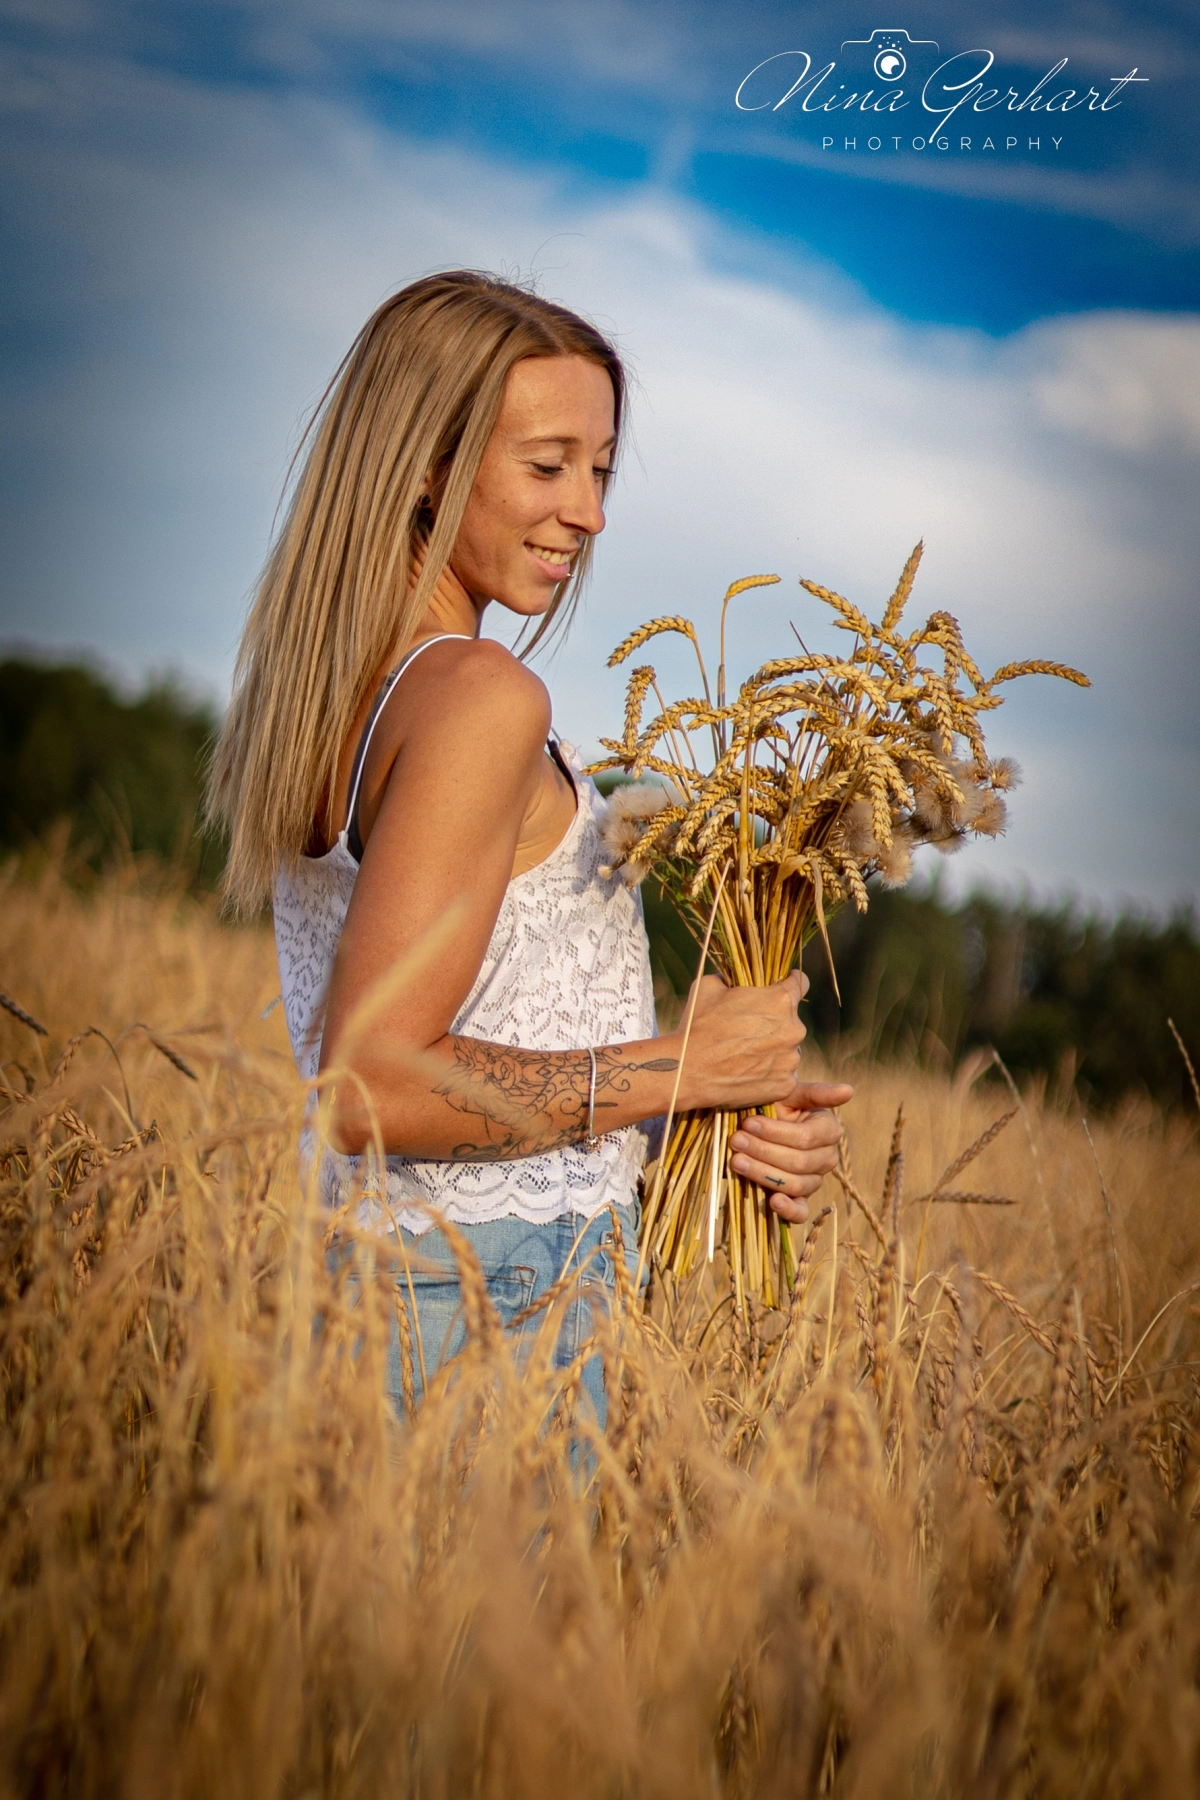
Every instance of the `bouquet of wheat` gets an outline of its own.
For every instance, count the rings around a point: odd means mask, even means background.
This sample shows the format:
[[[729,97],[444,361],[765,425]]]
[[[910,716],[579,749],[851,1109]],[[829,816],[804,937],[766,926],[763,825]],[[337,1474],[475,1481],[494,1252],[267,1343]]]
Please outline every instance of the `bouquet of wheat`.
[[[922,553],[916,545],[877,626],[846,598],[806,579],[801,585],[831,608],[854,642],[844,656],[801,652],[767,662],[726,699],[725,625],[729,603],[747,590],[779,582],[778,575],[750,576],[731,585],[723,600],[715,696],[692,622],[676,615],[652,620],[621,642],[608,661],[614,667],[659,633],[679,633],[692,641],[704,695],[666,703],[652,666],[635,667],[628,682],[623,737],[600,740],[610,755],[589,772],[622,771],[637,784],[617,787],[601,827],[613,866],[631,886],[652,872],[683,916],[702,950],[728,984],[765,985],[786,977],[815,931],[829,952],[827,918],[845,900],[866,911],[870,875],[895,888],[908,880],[917,845],[952,851],[970,834],[996,835],[1005,825],[1004,791],[1014,785],[1015,765],[987,757],[980,716],[1001,703],[996,686],[1022,674],[1048,674],[1089,686],[1079,671],[1043,659],[1008,664],[986,681],[967,652],[956,619],[940,611],[907,635],[900,623]],[[773,1306],[790,1287],[797,1259],[790,1228],[767,1206],[764,1191],[729,1168],[725,1146],[747,1114],[705,1110],[671,1115],[643,1217],[643,1256],[682,1277],[720,1243],[728,1256],[740,1309],[750,1292]],[[651,691],[659,710],[646,726],[641,717]],[[936,650],[940,670],[920,659]]]

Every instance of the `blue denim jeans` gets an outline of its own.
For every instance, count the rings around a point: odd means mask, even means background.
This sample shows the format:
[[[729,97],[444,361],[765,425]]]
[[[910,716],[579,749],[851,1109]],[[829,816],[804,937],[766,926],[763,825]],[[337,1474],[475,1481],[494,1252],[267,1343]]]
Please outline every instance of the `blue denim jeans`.
[[[513,1323],[570,1268],[585,1268],[582,1292],[566,1307],[553,1357],[555,1367],[568,1367],[591,1332],[593,1305],[603,1292],[615,1290],[615,1249],[611,1212],[607,1207],[588,1221],[573,1213],[542,1224],[531,1224],[512,1216],[473,1225],[457,1225],[479,1260],[491,1302],[518,1344],[527,1331],[532,1339],[543,1322],[542,1315]],[[466,1331],[457,1270],[451,1245],[439,1227],[420,1234],[400,1233],[410,1264],[412,1296],[404,1269],[397,1263],[397,1291],[411,1319],[413,1298],[421,1349],[418,1356],[414,1332],[411,1375],[414,1399],[422,1393],[421,1359],[429,1378],[464,1346]],[[403,1419],[406,1409],[399,1327],[392,1320],[387,1359],[387,1389],[394,1411]],[[640,1208],[637,1198],[617,1208],[631,1279],[636,1277]],[[607,1413],[601,1357],[595,1355],[583,1367],[582,1384],[602,1425]]]

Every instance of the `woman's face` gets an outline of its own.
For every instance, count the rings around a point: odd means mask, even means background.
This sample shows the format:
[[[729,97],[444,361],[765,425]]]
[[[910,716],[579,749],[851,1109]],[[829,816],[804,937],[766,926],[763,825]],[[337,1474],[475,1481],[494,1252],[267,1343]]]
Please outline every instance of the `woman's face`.
[[[579,356],[524,358],[507,375],[500,413],[471,492],[451,559],[451,568],[480,610],[491,598],[521,616],[541,615],[550,607],[557,586],[568,577],[578,549],[605,526],[600,497],[614,442],[614,393],[609,375],[602,366]]]

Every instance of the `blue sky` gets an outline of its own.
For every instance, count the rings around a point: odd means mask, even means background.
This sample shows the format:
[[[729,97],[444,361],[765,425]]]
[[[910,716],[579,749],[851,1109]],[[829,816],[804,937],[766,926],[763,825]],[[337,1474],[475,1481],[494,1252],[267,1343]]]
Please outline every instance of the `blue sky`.
[[[392,0],[241,0],[237,5],[0,0],[0,253],[3,257],[0,632],[6,642],[93,649],[132,678],[169,665],[220,697],[297,430],[351,336],[384,293],[430,268],[464,263],[516,272],[615,331],[637,372],[634,431],[583,619],[548,670],[561,730],[590,746],[619,706],[619,680],[601,673],[606,649],[643,616],[678,608],[707,623],[729,579],[768,566],[785,582],[743,625],[746,661],[816,623],[799,574],[877,600],[918,535],[928,543],[917,601],[957,612],[984,660],[1043,652],[1090,668],[1092,693],[1030,687],[997,717],[995,740],[1027,767],[1010,837],[959,859],[956,878],[1166,905],[1197,892],[1196,477],[1200,446],[1200,172],[1193,118],[1198,25],[1183,6],[937,6],[879,15],[831,5],[549,3],[408,5]],[[982,86],[942,133],[936,113],[978,79]],[[906,59],[877,73],[880,30]],[[776,108],[794,78],[833,71]]]

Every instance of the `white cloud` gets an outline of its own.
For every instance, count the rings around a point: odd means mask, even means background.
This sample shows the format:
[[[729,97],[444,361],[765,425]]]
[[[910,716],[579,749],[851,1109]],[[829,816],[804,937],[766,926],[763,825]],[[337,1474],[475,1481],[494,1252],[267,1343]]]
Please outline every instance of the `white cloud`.
[[[1064,326],[1057,321],[1029,334],[1032,341],[1040,341],[1048,367],[1033,389],[1045,416],[1055,424],[1122,451],[1138,453],[1157,448],[1200,452],[1200,317],[1154,318],[1118,313],[1100,313]]]
[[[750,570],[777,569],[784,585],[740,606],[737,642],[744,663],[791,641],[787,621],[822,635],[821,609],[795,586],[802,573],[877,605],[918,534],[929,545],[913,606],[955,610],[985,663],[1038,653],[1084,663],[1098,680],[1090,695],[1045,683],[998,716],[996,740],[1028,769],[1011,838],[962,862],[997,879],[1165,900],[1197,885],[1196,834],[1181,827],[1200,775],[1190,723],[1196,631],[1189,600],[1197,524],[1182,483],[1194,476],[1197,321],[1131,315],[1054,319],[999,343],[973,331],[911,327],[797,269],[795,283],[714,269],[711,222],[653,191],[608,211],[567,204],[552,180],[401,141],[331,107],[261,95],[216,94],[113,67],[103,84],[57,79],[40,113],[52,143],[27,160],[26,317],[52,305],[76,350],[9,388],[18,500],[9,525],[10,635],[93,643],[142,668],[172,660],[226,680],[242,605],[266,544],[277,491],[298,424],[367,312],[397,283],[449,263],[541,269],[543,289],[615,330],[639,374],[634,454],[627,456],[585,614],[549,673],[561,729],[588,743],[617,715],[622,681],[602,668],[608,649],[642,617],[682,609],[710,630],[724,585]],[[724,239],[720,268],[737,268],[737,240]],[[137,141],[113,123],[138,117]]]

